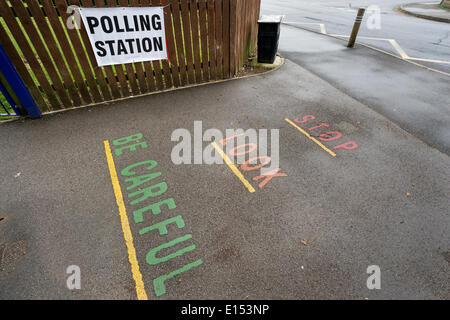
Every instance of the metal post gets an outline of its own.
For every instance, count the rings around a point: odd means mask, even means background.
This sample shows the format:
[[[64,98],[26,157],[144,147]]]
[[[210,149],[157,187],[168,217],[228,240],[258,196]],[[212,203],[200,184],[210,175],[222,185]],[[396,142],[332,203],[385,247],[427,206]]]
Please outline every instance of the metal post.
[[[355,44],[356,40],[365,11],[365,8],[359,8],[355,22],[353,28],[348,44],[347,48],[353,48],[354,44]]]

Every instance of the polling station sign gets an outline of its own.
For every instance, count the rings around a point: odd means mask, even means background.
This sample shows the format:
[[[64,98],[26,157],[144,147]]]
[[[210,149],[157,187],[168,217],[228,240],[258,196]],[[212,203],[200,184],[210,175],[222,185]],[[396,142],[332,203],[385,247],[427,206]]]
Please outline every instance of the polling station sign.
[[[80,13],[97,61],[98,66],[102,66],[156,60],[167,59],[167,51],[164,24],[164,14],[163,7],[122,7],[118,8],[80,8]]]

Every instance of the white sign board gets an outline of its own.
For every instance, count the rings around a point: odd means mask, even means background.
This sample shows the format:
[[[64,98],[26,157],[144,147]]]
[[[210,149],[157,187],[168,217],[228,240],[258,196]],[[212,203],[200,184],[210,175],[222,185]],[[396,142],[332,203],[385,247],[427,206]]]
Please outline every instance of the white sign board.
[[[123,7],[119,8],[81,8],[80,13],[97,61],[98,66],[112,65],[155,60],[167,59],[167,50],[164,23],[164,16],[163,7]]]

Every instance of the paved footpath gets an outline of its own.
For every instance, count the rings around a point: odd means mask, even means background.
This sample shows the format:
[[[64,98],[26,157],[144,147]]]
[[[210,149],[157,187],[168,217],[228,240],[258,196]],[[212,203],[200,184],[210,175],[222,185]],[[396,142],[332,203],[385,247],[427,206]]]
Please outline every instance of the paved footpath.
[[[56,114],[33,121],[18,121],[0,125],[1,144],[0,241],[1,248],[0,298],[121,299],[245,299],[354,299],[407,298],[448,299],[450,274],[450,161],[447,155],[427,145],[389,120],[289,60],[279,70],[255,77],[183,90]],[[226,165],[175,165],[171,160],[172,148],[178,143],[170,141],[174,129],[185,128],[192,132],[195,120],[202,120],[203,129],[279,129],[281,175],[270,179],[257,179],[258,172],[236,167],[242,175],[241,179]],[[68,291],[66,268],[75,264],[81,269],[81,290]],[[381,269],[381,290],[367,290],[368,265],[378,265]],[[320,136],[327,131],[340,132],[342,137],[328,142],[339,134]]]

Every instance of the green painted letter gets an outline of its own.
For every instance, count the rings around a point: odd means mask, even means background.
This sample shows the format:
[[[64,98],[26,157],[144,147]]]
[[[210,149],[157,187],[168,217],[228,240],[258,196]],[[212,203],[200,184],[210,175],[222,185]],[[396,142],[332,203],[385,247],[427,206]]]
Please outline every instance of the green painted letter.
[[[166,292],[166,290],[164,282],[174,277],[175,276],[185,272],[195,267],[197,267],[202,264],[202,260],[198,260],[194,262],[186,265],[181,268],[174,271],[166,275],[161,276],[153,280],[154,290],[155,293],[157,297],[164,295]]]
[[[129,186],[127,188],[128,191],[133,189],[156,178],[160,176],[161,176],[161,172],[157,172],[155,173],[147,174],[135,177],[132,177],[125,179],[126,184],[127,183],[131,182],[133,183]]]
[[[133,205],[137,204],[151,197],[155,197],[161,195],[166,192],[168,188],[166,182],[162,182],[157,184],[143,189],[132,193],[128,194],[128,198],[130,198],[143,194],[141,197],[130,202],[132,206]],[[156,189],[158,190],[154,192],[155,188]]]
[[[155,215],[157,215],[161,213],[161,207],[164,203],[165,204],[167,205],[169,210],[172,210],[176,208],[176,205],[173,198],[170,198],[153,204],[148,206],[141,209],[136,210],[133,212],[134,218],[135,223],[139,223],[143,222],[143,213],[150,211]]]
[[[151,265],[156,265],[170,260],[174,258],[182,255],[195,249],[195,245],[192,245],[179,250],[166,256],[162,258],[157,258],[156,255],[160,250],[168,248],[192,238],[191,233],[186,235],[170,241],[164,244],[152,249],[147,253],[146,258],[146,262]]]
[[[155,224],[149,227],[144,228],[139,231],[139,234],[142,235],[148,232],[156,229],[158,230],[160,235],[166,235],[168,234],[167,225],[171,224],[172,223],[176,223],[177,227],[180,229],[185,227],[185,225],[184,220],[183,220],[181,215],[177,216]]]
[[[136,151],[137,146],[139,146],[142,148],[146,148],[148,147],[146,142],[142,142],[140,143],[139,143],[122,147],[119,148],[114,150],[114,153],[118,156],[122,155],[123,154],[123,150],[128,149],[132,151]]]
[[[127,137],[116,139],[112,141],[113,145],[116,146],[127,144],[127,143],[132,142],[139,140],[143,138],[143,135],[140,133],[133,135]]]
[[[156,167],[157,166],[157,162],[153,160],[146,160],[148,161],[144,161],[137,163],[131,165],[122,170],[121,173],[124,176],[131,176],[136,175],[136,172],[130,170],[135,168],[139,166],[149,164],[149,166],[145,168],[145,169],[149,171]]]

